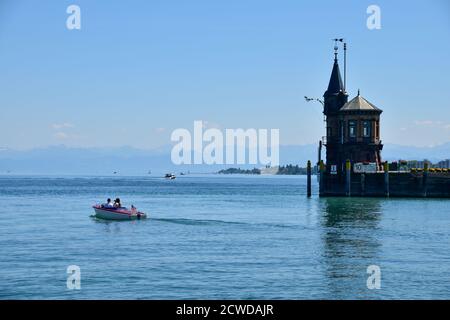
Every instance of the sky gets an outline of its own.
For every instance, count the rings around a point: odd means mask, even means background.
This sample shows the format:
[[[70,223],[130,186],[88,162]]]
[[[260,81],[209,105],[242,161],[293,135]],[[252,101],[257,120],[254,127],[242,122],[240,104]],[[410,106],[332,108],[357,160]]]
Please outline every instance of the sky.
[[[130,146],[149,149],[169,144],[172,131],[178,128],[186,128],[192,132],[194,120],[202,120],[206,127],[225,128],[280,129],[280,144],[291,145],[316,143],[325,132],[321,104],[304,101],[304,96],[322,97],[329,81],[333,60],[333,38],[344,37],[348,43],[347,91],[352,99],[360,88],[362,96],[383,110],[381,124],[381,138],[384,143],[420,146],[438,145],[450,141],[450,3],[445,0],[419,1],[394,1],[364,0],[334,1],[264,0],[118,1],[96,0],[48,1],[0,0],[0,148],[27,149],[62,144],[72,147],[99,147]],[[81,30],[70,30],[66,27],[67,7],[74,4],[81,8]],[[377,4],[381,10],[381,29],[369,30],[366,25],[368,5]]]

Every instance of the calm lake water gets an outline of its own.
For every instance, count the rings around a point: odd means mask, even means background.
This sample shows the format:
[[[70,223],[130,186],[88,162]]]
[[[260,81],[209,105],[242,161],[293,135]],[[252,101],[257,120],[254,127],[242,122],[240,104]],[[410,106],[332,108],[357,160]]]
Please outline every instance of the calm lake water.
[[[306,198],[306,178],[301,176],[234,176],[199,175],[180,177],[172,181],[150,177],[0,177],[0,299],[355,299],[450,299],[450,201],[445,199],[318,198],[315,184],[311,200]],[[92,219],[92,204],[103,201],[108,197],[120,197],[125,205],[133,204],[150,215],[150,219],[141,221],[109,222]],[[68,290],[66,286],[68,265],[78,265],[81,269],[81,290]],[[369,290],[366,286],[368,265],[378,265],[381,269],[381,289]]]

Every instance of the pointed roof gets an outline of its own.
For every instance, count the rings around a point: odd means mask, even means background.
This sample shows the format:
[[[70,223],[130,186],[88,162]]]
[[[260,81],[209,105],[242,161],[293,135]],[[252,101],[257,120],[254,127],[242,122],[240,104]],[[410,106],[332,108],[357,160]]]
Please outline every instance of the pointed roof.
[[[344,92],[344,88],[340,72],[338,63],[337,58],[335,58],[331,75],[327,91],[326,90],[325,95],[328,95],[337,94],[340,92]]]
[[[367,111],[375,111],[382,112],[382,110],[378,108],[374,105],[361,96],[360,95],[358,90],[358,95],[354,98],[345,104],[344,105],[339,111],[362,111],[360,110]]]

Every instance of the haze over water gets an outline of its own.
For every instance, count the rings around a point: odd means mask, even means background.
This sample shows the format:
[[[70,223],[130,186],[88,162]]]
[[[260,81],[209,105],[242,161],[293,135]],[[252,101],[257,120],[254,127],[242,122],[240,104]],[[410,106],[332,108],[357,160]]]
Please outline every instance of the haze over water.
[[[450,299],[450,212],[447,199],[318,198],[316,183],[311,200],[306,198],[306,178],[302,176],[246,176],[188,175],[169,181],[156,177],[64,177],[0,176],[0,299],[328,299],[408,299]],[[92,219],[92,204],[103,201],[108,197],[120,197],[124,205],[134,205],[151,216],[144,221],[109,222]],[[81,269],[81,290],[68,290],[66,286],[66,267],[77,264]],[[381,290],[369,290],[366,285],[368,265],[378,265],[381,269]]]

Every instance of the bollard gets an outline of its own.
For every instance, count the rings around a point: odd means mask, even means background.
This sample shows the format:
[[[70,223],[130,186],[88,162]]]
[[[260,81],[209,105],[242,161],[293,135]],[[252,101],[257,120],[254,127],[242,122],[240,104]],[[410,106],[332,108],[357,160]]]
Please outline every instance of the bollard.
[[[351,195],[351,163],[349,159],[347,159],[346,162],[346,195],[349,196]]]
[[[387,197],[389,197],[389,165],[387,161],[385,162],[384,163],[384,177],[385,195]]]
[[[429,166],[428,162],[425,161],[424,163],[424,167],[422,179],[422,187],[423,197],[427,197],[427,182],[428,178]]]
[[[307,196],[308,198],[311,197],[311,161],[308,160],[307,165]]]
[[[365,194],[365,173],[361,173],[360,179],[361,178],[360,182],[361,194],[363,197]]]
[[[321,160],[319,164],[319,169],[320,173],[319,180],[319,195],[321,196],[325,194],[324,186],[325,172],[325,166],[323,160]]]

